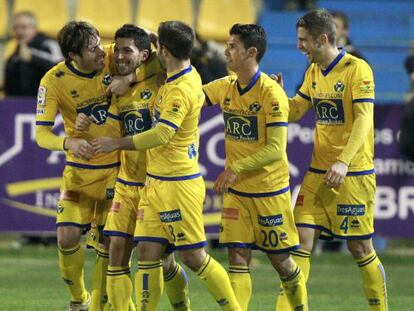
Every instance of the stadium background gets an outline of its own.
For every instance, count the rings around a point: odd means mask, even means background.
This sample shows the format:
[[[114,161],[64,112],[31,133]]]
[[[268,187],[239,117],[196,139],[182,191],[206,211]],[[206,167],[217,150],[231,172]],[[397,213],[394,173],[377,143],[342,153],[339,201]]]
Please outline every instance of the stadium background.
[[[414,164],[400,156],[398,149],[398,132],[405,98],[410,82],[402,64],[414,39],[414,0],[318,0],[316,6],[345,12],[350,18],[351,38],[373,67],[376,83],[376,169],[378,176],[376,219],[378,236],[377,245],[385,254],[384,262],[388,268],[390,303],[397,310],[413,310],[414,297],[409,296],[408,281],[414,277],[412,243],[414,235]],[[4,61],[15,46],[15,42],[9,39],[11,33],[10,20],[13,13],[23,10],[31,10],[38,16],[40,29],[53,37],[64,23],[72,18],[89,20],[99,29],[105,42],[110,42],[115,30],[128,21],[155,31],[160,20],[180,19],[192,24],[203,38],[222,42],[226,40],[230,26],[236,22],[257,22],[264,26],[268,35],[268,50],[261,64],[261,70],[267,73],[283,72],[285,80],[286,90],[289,96],[293,95],[306,67],[305,57],[296,49],[295,22],[305,12],[283,10],[284,0],[254,1],[250,0],[45,0],[0,0],[0,59]],[[37,299],[42,308],[41,292],[35,292],[31,295],[24,294],[27,280],[23,278],[12,286],[7,286],[9,277],[16,281],[22,270],[22,263],[26,262],[27,276],[34,279],[43,277],[46,272],[51,283],[61,288],[53,247],[40,249],[36,246],[21,247],[20,234],[47,236],[54,234],[54,215],[64,158],[63,153],[40,150],[34,142],[35,98],[3,98],[0,102],[0,199],[0,278],[7,282],[1,282],[0,289],[9,291],[9,302],[3,310],[37,310],[35,306],[16,304],[14,297],[20,297],[25,300]],[[217,110],[204,110],[200,126],[202,138],[199,161],[209,189],[205,205],[207,229],[211,237],[217,236],[221,200],[210,191],[212,183],[224,165],[223,121]],[[333,293],[328,270],[334,266],[332,262],[343,266],[344,275],[337,275],[346,286],[355,286],[361,293],[357,271],[347,254],[332,254],[315,266],[320,275],[310,286],[318,284],[321,291],[311,290],[310,300],[320,301],[319,310],[364,310],[363,297],[336,308],[334,301],[342,302],[340,295],[332,301],[326,298]],[[299,183],[309,163],[312,145],[312,115],[308,115],[302,123],[289,125],[289,152],[293,199],[297,193]],[[254,264],[259,272],[255,278],[261,285],[254,292],[260,292],[253,301],[259,303],[262,293],[264,301],[273,301],[274,285],[269,288],[264,277],[272,270],[267,270],[264,258],[258,255]],[[64,303],[66,294],[62,291],[52,300],[58,306]],[[56,123],[56,132],[64,131],[60,121]],[[43,271],[41,262],[54,267]],[[251,310],[272,310],[267,306]],[[3,61],[0,61],[0,71],[3,72]],[[225,256],[219,252],[218,256],[224,260]],[[341,295],[347,295],[347,289]]]

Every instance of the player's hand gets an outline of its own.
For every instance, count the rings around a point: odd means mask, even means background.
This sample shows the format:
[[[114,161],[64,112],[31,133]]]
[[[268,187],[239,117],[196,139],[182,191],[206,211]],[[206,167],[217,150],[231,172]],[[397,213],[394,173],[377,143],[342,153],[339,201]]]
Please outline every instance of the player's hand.
[[[135,77],[135,72],[133,73],[128,75],[122,76],[114,76],[112,80],[107,89],[107,93],[108,93],[120,96],[124,95],[128,90],[130,86],[130,84],[134,81]]]
[[[276,74],[271,74],[270,77],[274,80],[283,88],[284,88],[284,84],[283,77],[282,73],[278,73],[275,75]]]
[[[19,41],[19,53],[18,51],[19,57],[20,59],[25,62],[30,62],[32,58],[32,54],[29,47],[28,46],[26,42],[21,41],[20,43]]]
[[[90,160],[93,156],[93,151],[92,147],[85,139],[77,138],[66,138],[65,143],[65,148],[71,151],[75,157],[80,158],[84,160]]]
[[[348,165],[341,161],[336,161],[326,173],[325,176],[325,180],[326,184],[328,187],[337,188],[342,184],[348,171]]]
[[[108,153],[113,151],[117,149],[116,144],[116,139],[108,137],[101,137],[95,139],[91,142],[94,154],[103,153]]]
[[[226,170],[219,175],[213,187],[214,192],[221,194],[227,191],[230,186],[236,181],[237,175],[230,169],[232,168],[227,168]]]
[[[80,131],[86,131],[88,130],[90,125],[92,122],[87,115],[83,113],[79,113],[76,118],[75,123],[75,130]]]

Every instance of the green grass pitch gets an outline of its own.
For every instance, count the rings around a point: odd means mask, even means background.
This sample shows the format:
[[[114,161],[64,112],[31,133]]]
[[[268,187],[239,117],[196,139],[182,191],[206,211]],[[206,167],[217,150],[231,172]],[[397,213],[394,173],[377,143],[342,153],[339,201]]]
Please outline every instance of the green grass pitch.
[[[20,250],[0,249],[0,310],[5,311],[62,311],[69,299],[58,271],[56,249],[52,247],[24,247]],[[310,310],[325,311],[359,311],[368,310],[362,291],[360,275],[357,267],[350,256],[342,253],[325,253],[320,256],[313,256],[311,278],[308,284]],[[407,311],[414,310],[414,258],[387,253],[380,256],[387,273],[389,304],[389,310]],[[253,258],[251,267],[253,282],[253,294],[249,310],[256,311],[273,311],[279,283],[276,273],[270,266],[265,256],[257,252]],[[194,274],[186,269],[190,280],[190,295],[193,311],[206,311],[221,310],[205,290]],[[92,251],[86,251],[86,270],[87,284],[90,284],[90,273],[94,255]],[[226,266],[226,253],[222,250],[212,250],[211,254]],[[165,293],[160,304],[159,310],[170,310]]]

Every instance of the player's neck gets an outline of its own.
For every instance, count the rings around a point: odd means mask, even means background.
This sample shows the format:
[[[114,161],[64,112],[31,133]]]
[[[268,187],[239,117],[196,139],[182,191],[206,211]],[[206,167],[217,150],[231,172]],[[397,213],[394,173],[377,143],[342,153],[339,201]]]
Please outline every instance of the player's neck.
[[[165,62],[167,74],[172,72],[179,71],[183,70],[187,68],[191,65],[190,59],[186,60],[185,60],[170,59]]]
[[[79,71],[88,74],[86,73],[90,73],[94,71],[95,70],[86,69],[81,66],[79,66],[79,64],[73,60],[72,59],[71,63],[74,68]]]
[[[326,50],[325,56],[323,60],[320,64],[321,67],[325,70],[341,52],[336,46],[333,46]]]
[[[258,65],[254,65],[256,66],[246,66],[242,68],[236,72],[237,76],[237,80],[238,80],[240,84],[244,85],[248,85],[256,73],[258,69]]]

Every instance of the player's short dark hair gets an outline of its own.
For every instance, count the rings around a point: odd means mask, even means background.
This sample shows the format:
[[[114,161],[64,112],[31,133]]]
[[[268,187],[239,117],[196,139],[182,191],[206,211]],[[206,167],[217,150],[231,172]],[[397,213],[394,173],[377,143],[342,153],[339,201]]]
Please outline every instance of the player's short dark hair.
[[[150,51],[151,47],[151,43],[150,38],[146,31],[141,28],[131,24],[125,24],[115,32],[115,40],[118,38],[122,38],[133,39],[134,41],[135,46],[141,51],[146,49],[146,50]]]
[[[193,29],[188,25],[182,22],[178,21],[168,21],[159,23],[158,32],[158,40],[159,44],[163,46],[176,58],[180,60],[185,60],[190,58],[192,50],[194,43],[195,35]]]
[[[330,44],[335,44],[336,30],[335,24],[332,15],[327,10],[323,9],[317,9],[309,12],[304,15],[297,21],[296,25],[296,29],[301,27],[305,28],[313,38],[313,39],[317,39],[320,35],[325,34],[327,35]]]
[[[339,11],[335,11],[331,13],[333,17],[333,18],[337,18],[341,20],[343,24],[344,29],[348,29],[349,25],[349,20],[348,16],[344,13]]]
[[[259,64],[260,61],[265,53],[267,45],[267,39],[265,31],[263,27],[255,24],[236,24],[232,26],[229,32],[230,35],[235,35],[239,36],[240,40],[243,44],[246,50],[247,49],[254,46],[257,50],[257,54],[256,59]]]
[[[59,32],[57,37],[59,45],[61,49],[63,56],[68,60],[70,59],[69,54],[71,52],[80,55],[83,48],[88,47],[91,39],[99,36],[99,32],[94,26],[87,22],[83,21],[71,21],[64,26]]]

